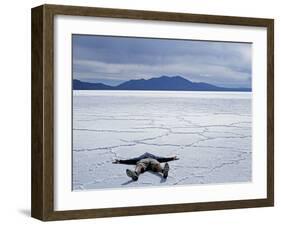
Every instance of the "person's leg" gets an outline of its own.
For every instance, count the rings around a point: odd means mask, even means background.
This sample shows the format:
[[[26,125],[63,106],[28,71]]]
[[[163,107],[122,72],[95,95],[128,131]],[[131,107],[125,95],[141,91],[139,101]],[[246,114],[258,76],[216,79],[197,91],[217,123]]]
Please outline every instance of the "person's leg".
[[[140,175],[142,172],[143,174],[146,169],[146,165],[144,163],[140,162],[141,163],[137,163],[135,169],[136,174],[139,175]]]
[[[164,164],[164,167],[161,166],[160,162],[157,162],[159,161],[153,159],[151,162],[151,167],[152,171],[156,172],[163,173],[163,177],[166,178],[168,177],[169,165],[167,162]]]
[[[153,159],[154,160],[151,160],[150,166],[151,170],[155,172],[159,172],[162,173],[163,171],[163,169],[161,165],[158,161]]]
[[[145,171],[147,166],[145,166],[147,165],[141,162],[138,162],[136,165],[135,169],[134,171],[129,169],[126,170],[126,172],[127,176],[131,177],[134,181],[137,181],[138,180],[138,176]]]

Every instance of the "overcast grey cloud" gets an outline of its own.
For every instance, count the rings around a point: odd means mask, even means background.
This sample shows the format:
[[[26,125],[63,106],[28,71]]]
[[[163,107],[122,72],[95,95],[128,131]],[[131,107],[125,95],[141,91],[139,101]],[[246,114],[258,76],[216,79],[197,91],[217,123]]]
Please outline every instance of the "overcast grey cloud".
[[[181,40],[155,39],[149,38],[138,38],[86,35],[73,35],[73,78],[90,82],[102,82],[109,85],[116,85],[124,81],[132,79],[148,79],[152,77],[158,77],[163,75],[172,76],[178,75],[195,82],[207,82],[218,86],[231,87],[251,87],[251,43],[245,43],[221,42],[203,41]]]

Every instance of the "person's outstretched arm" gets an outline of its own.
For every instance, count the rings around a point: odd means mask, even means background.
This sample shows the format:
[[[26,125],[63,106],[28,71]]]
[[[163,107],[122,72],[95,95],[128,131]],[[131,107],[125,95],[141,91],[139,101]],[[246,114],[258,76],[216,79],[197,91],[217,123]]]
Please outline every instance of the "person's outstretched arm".
[[[114,164],[125,164],[130,165],[134,165],[140,160],[137,158],[131,158],[133,159],[119,160],[117,159],[112,162]]]
[[[157,161],[161,162],[160,163],[164,162],[175,161],[173,160],[178,160],[180,159],[176,156],[172,156],[174,157],[157,157]]]

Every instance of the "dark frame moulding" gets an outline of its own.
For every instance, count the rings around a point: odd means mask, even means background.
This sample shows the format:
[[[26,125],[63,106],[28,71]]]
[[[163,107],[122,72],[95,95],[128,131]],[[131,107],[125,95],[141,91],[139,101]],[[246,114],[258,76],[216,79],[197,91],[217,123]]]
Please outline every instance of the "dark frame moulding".
[[[91,218],[123,216],[133,215],[156,214],[195,211],[228,209],[258,207],[274,206],[274,19],[236,17],[207,15],[131,10],[103,8],[83,7],[55,5],[42,5],[32,9],[32,117],[32,178],[31,213],[32,217],[45,221],[56,220]],[[205,203],[186,203],[163,205],[114,208],[90,209],[82,209],[66,211],[54,211],[54,199],[53,180],[54,176],[53,141],[54,119],[53,112],[54,108],[53,101],[54,90],[53,85],[53,53],[54,15],[92,16],[99,17],[121,18],[149,20],[186,22],[248,26],[263,27],[267,28],[267,198],[263,199],[255,199],[232,201],[204,202]]]

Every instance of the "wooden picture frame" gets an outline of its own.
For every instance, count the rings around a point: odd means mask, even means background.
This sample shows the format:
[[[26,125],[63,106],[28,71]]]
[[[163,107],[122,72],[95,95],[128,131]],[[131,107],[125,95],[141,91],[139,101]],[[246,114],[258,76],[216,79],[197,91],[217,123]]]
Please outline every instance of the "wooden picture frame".
[[[123,216],[134,215],[171,213],[180,212],[213,210],[243,208],[274,206],[274,23],[273,19],[220,16],[178,13],[128,10],[122,9],[97,8],[87,7],[52,5],[43,5],[32,9],[32,123],[32,190],[31,213],[32,217],[45,221],[56,220],[91,218]],[[242,200],[192,203],[183,203],[163,205],[106,208],[92,209],[82,209],[63,211],[54,211],[54,140],[53,136],[54,132],[54,15],[63,15],[96,17],[134,19],[160,21],[198,23],[224,25],[231,25],[263,27],[267,29],[267,161],[267,198]]]

